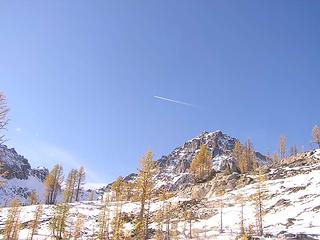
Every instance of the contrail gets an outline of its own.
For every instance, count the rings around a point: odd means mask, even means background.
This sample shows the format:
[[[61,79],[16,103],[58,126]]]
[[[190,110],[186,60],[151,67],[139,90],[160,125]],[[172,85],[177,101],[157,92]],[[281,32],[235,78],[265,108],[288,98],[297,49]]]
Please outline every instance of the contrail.
[[[163,97],[159,96],[155,96],[157,95],[153,96],[155,98],[166,101],[172,102],[174,103],[183,105],[191,107],[196,107],[196,105],[189,103],[181,101],[176,100]]]

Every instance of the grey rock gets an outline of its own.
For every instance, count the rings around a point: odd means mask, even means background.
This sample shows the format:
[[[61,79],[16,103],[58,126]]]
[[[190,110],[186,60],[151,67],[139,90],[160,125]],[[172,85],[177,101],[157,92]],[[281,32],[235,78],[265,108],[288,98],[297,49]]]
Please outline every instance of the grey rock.
[[[155,178],[155,182],[161,182],[165,183],[158,188],[166,188],[174,191],[183,189],[191,185],[192,181],[191,177],[188,172],[190,165],[200,148],[201,144],[205,144],[212,157],[212,160],[215,172],[223,171],[227,167],[229,167],[231,173],[237,172],[237,168],[234,160],[232,156],[232,151],[236,142],[238,141],[237,139],[229,136],[220,131],[216,131],[214,132],[203,132],[199,135],[186,142],[179,147],[175,148],[170,154],[163,156],[158,160],[156,161],[159,171]],[[262,165],[267,163],[267,158],[258,152],[256,154],[258,164]]]
[[[27,159],[23,156],[18,154],[14,148],[10,148],[10,149],[5,145],[0,145],[0,162],[1,166],[0,169],[0,174],[4,174],[4,177],[7,179],[18,178],[16,179],[25,180],[32,176],[36,177],[42,180],[43,182],[48,173],[48,169],[44,168],[40,168],[32,169]]]

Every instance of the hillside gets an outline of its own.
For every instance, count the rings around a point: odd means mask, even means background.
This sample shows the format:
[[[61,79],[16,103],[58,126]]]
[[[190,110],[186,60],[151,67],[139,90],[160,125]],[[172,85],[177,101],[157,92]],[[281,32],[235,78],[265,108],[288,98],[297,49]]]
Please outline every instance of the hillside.
[[[320,195],[319,191],[320,183],[320,149],[314,151],[298,154],[297,156],[286,159],[280,166],[274,167],[265,166],[263,171],[266,179],[264,186],[265,198],[263,205],[265,212],[263,219],[264,232],[266,237],[260,239],[320,239]],[[175,239],[189,239],[189,222],[184,220],[182,216],[184,209],[193,209],[197,214],[196,220],[192,221],[192,238],[197,239],[235,239],[240,230],[240,218],[241,206],[238,199],[241,194],[244,198],[244,224],[247,230],[250,225],[255,226],[255,205],[251,197],[256,192],[257,180],[257,175],[241,175],[236,173],[226,176],[221,173],[209,182],[188,187],[182,191],[177,192],[175,196],[164,202],[154,199],[151,204],[150,212],[152,216],[164,205],[171,203],[171,229],[174,223],[178,224],[177,230],[178,237]],[[99,200],[91,202],[83,202],[70,204],[70,217],[68,221],[68,229],[74,220],[76,213],[80,212],[85,215],[85,224],[82,230],[83,239],[93,239],[93,229],[97,229],[97,219],[103,206]],[[52,216],[52,206],[45,206],[45,212],[41,219],[40,229],[36,239],[49,239],[48,221]],[[131,231],[132,223],[130,216],[137,215],[139,207],[138,203],[124,202],[122,209],[128,220],[125,224],[126,231]],[[21,207],[23,227],[31,220],[35,206]],[[227,186],[226,194],[221,197],[217,196],[216,189],[223,181]],[[223,233],[219,233],[220,225],[220,199],[223,203]],[[7,209],[3,209],[0,220],[0,229],[3,225]],[[20,239],[25,239],[29,230],[25,229],[21,231]],[[114,213],[115,203],[111,202],[110,207],[111,212],[110,220]],[[155,230],[156,224],[151,217],[151,228]],[[192,200],[191,197],[196,195],[199,200]]]
[[[0,178],[0,182],[4,182],[3,186],[0,186],[0,206],[7,206],[14,198],[18,200],[22,205],[28,204],[28,198],[32,192],[36,193],[39,202],[44,202],[45,191],[44,184],[44,180],[50,171],[47,168],[43,167],[32,168],[28,160],[23,156],[17,153],[14,148],[9,148],[4,145],[0,145],[0,175],[4,175]],[[83,200],[88,198],[89,192],[92,191],[88,188],[87,190],[81,192],[80,197]],[[97,199],[101,194],[97,192],[93,189],[95,193],[93,198]],[[62,191],[58,197],[60,200],[64,197]]]
[[[220,131],[213,132],[204,132],[193,138],[187,141],[167,155],[161,157],[156,163],[158,166],[158,172],[154,179],[156,183],[155,189],[166,189],[172,191],[178,191],[192,185],[192,180],[188,170],[192,160],[199,150],[201,144],[204,144],[212,157],[213,166],[215,171],[223,171],[229,165],[232,172],[236,171],[235,162],[231,155],[233,149],[237,139],[229,136]],[[43,181],[48,173],[48,169],[42,167],[32,168],[26,158],[18,153],[13,148],[9,149],[6,145],[0,145],[0,162],[2,166],[0,173],[6,173],[5,179],[6,185],[0,189],[0,206],[5,205],[11,199],[16,198],[23,204],[27,203],[27,199],[31,192],[36,191],[39,201],[43,201],[44,193]],[[267,158],[256,151],[256,158],[259,165],[267,164]],[[134,181],[136,177],[136,173],[132,173],[124,178],[127,181]],[[108,184],[107,186],[96,191],[98,195],[102,192],[110,188],[111,184]],[[87,193],[81,198],[86,199]]]
[[[32,192],[36,192],[39,200],[43,202],[44,193],[43,182],[49,171],[45,168],[41,167],[35,168],[31,168],[31,167],[27,159],[23,156],[17,153],[14,148],[9,148],[4,145],[0,145],[0,162],[1,166],[0,170],[0,174],[4,174],[4,177],[0,177],[0,180],[5,182],[4,186],[0,188],[0,206],[5,205],[14,198],[18,199],[22,203],[27,203],[27,198]]]
[[[197,136],[187,141],[167,155],[163,156],[155,162],[158,166],[158,172],[155,177],[156,185],[155,189],[166,189],[172,191],[182,190],[192,184],[192,180],[188,170],[193,159],[199,150],[202,143],[207,147],[208,151],[212,157],[213,167],[216,172],[223,171],[229,164],[231,171],[235,172],[236,170],[235,162],[232,156],[232,150],[235,144],[238,139],[229,136],[221,131],[220,130],[212,132],[203,132]],[[263,165],[268,162],[265,156],[258,152],[256,152],[256,157],[258,165]],[[133,181],[137,175],[134,172],[123,178],[127,181]],[[107,189],[111,186],[110,183],[106,189]]]

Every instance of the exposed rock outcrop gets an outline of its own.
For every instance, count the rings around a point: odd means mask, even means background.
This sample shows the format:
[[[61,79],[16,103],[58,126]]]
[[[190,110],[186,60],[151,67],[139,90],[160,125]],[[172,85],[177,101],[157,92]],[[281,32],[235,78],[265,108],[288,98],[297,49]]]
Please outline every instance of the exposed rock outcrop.
[[[0,162],[1,166],[0,170],[0,174],[4,174],[5,179],[11,179],[16,178],[20,180],[25,180],[29,178],[27,177],[33,176],[38,178],[42,181],[44,180],[48,173],[48,169],[41,167],[37,167],[39,168],[32,169],[31,166],[28,161],[24,156],[18,154],[14,148],[9,148],[5,145],[0,145]]]
[[[160,172],[155,176],[156,187],[160,189],[163,188],[173,191],[181,190],[191,185],[192,179],[188,172],[188,170],[193,159],[199,150],[202,143],[206,146],[212,157],[213,167],[216,172],[223,171],[229,166],[230,172],[236,172],[236,167],[235,162],[232,156],[232,151],[237,140],[237,139],[229,136],[220,131],[216,131],[214,132],[204,132],[188,141],[179,147],[175,148],[169,155],[163,156],[158,160],[156,161]],[[259,165],[267,164],[267,158],[258,152],[256,152],[256,158]],[[130,179],[132,179],[132,174],[130,174]]]

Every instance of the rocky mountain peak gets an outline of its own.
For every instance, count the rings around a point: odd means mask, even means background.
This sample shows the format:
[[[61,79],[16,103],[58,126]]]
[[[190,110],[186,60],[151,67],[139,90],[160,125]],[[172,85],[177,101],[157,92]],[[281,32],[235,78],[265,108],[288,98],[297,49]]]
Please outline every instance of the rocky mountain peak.
[[[9,148],[5,145],[0,145],[0,165],[1,163],[0,174],[5,172],[5,178],[7,179],[11,179],[16,178],[20,180],[24,180],[28,179],[29,176],[33,176],[37,177],[43,181],[46,176],[48,173],[48,169],[41,167],[37,167],[39,168],[32,169],[31,166],[28,161],[24,156],[18,154],[14,148]]]
[[[172,190],[177,190],[182,189],[190,185],[192,182],[191,176],[189,174],[188,170],[193,159],[199,150],[201,145],[204,144],[207,148],[212,157],[213,165],[215,171],[222,171],[229,165],[231,171],[236,171],[235,161],[232,156],[232,151],[235,144],[238,140],[218,130],[219,131],[209,132],[205,131],[176,148],[170,153],[161,157],[160,159],[156,161],[159,168],[159,172],[156,177],[156,188],[166,188]],[[266,157],[256,151],[256,155],[258,164],[262,164],[266,163]]]

